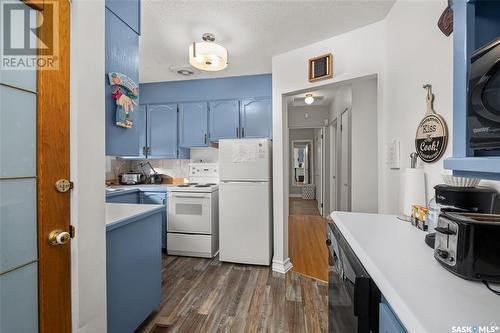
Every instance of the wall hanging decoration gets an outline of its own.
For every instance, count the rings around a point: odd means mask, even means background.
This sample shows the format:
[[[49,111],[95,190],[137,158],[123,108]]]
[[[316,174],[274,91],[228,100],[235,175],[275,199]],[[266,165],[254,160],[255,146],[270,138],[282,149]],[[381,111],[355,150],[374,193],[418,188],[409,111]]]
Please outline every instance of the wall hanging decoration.
[[[310,59],[308,65],[308,78],[309,82],[313,82],[321,80],[328,79],[333,77],[333,55],[330,53]]]
[[[417,153],[421,160],[427,163],[435,162],[441,158],[446,149],[448,138],[448,131],[446,123],[442,116],[436,113],[433,109],[433,104],[434,96],[432,92],[432,87],[429,83],[423,86],[427,91],[426,99],[427,109],[425,116],[418,126],[415,141],[415,145]]]
[[[110,72],[108,75],[110,85],[117,86],[112,95],[113,98],[116,102],[117,107],[116,110],[116,117],[115,124],[120,127],[129,128],[133,128],[133,122],[131,118],[131,114],[137,104],[135,100],[139,97],[138,86],[132,79],[122,73]]]
[[[453,17],[452,0],[448,0],[448,4],[447,6],[441,15],[438,21],[438,26],[445,36],[450,36],[453,31]]]

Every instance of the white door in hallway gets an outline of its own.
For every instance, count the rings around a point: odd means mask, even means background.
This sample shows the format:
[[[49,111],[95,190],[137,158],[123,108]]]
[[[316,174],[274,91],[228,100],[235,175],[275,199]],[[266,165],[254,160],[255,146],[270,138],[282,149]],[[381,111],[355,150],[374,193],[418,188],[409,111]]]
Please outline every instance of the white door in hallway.
[[[323,129],[317,129],[315,132],[315,177],[316,193],[316,197],[318,204],[318,210],[323,217]]]
[[[341,183],[340,190],[340,211],[350,211],[350,197],[351,193],[350,188],[351,184],[350,183],[350,145],[349,138],[350,140],[349,108],[341,114],[341,145],[340,159],[341,157],[340,166],[340,179]]]
[[[330,124],[330,167],[330,212],[337,210],[337,150],[337,121],[335,121]]]

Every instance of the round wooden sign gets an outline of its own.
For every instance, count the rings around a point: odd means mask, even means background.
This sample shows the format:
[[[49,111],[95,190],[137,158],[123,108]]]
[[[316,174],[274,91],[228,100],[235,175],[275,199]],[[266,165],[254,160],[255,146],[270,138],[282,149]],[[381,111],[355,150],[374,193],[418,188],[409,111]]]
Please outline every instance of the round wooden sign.
[[[415,141],[415,147],[418,155],[425,163],[431,163],[440,159],[445,152],[448,140],[448,131],[446,123],[444,119],[434,111],[432,106],[433,96],[430,85],[423,86],[428,89],[427,98],[427,113],[418,126]]]

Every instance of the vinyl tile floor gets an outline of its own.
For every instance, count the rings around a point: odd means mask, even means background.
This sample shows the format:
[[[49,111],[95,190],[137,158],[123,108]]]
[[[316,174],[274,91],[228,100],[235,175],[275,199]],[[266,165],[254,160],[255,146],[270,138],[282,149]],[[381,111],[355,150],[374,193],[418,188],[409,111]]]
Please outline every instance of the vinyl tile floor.
[[[169,256],[163,256],[163,273],[162,302],[157,312],[153,313],[135,333],[155,333],[178,332],[184,333],[211,332],[326,332],[328,325],[328,288],[326,283],[291,271],[286,274],[274,273],[267,267],[222,263],[217,258],[209,259]]]

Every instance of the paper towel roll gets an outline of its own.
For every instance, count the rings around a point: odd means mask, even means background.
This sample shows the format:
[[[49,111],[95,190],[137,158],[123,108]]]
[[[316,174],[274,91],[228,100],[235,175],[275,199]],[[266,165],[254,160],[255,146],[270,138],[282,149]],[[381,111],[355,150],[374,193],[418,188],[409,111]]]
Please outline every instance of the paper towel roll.
[[[412,205],[419,205],[426,206],[425,179],[425,175],[423,169],[419,168],[406,168],[404,173],[403,196],[403,213],[408,216],[412,215],[411,214],[411,209]]]

